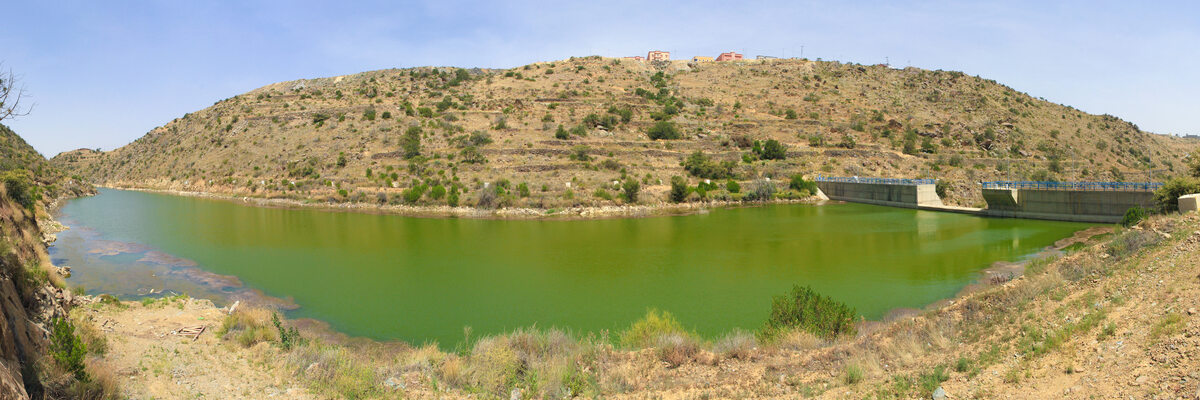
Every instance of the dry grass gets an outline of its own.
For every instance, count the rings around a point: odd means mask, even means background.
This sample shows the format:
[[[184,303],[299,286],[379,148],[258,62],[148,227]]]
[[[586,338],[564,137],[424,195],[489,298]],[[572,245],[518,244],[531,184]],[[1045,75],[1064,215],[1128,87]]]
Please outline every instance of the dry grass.
[[[271,324],[273,312],[266,309],[246,306],[238,308],[233,314],[226,316],[217,334],[223,338],[231,339],[243,347],[249,347],[261,342],[273,342],[278,340],[278,330]]]

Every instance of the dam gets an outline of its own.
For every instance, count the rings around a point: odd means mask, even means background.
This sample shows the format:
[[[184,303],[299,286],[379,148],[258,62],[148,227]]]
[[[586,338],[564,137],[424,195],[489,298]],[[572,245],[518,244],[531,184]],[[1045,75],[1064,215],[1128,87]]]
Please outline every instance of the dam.
[[[980,182],[982,195],[987,204],[987,208],[945,206],[936,192],[936,179],[865,178],[861,177],[819,177],[815,178],[818,187],[828,199],[936,211],[943,211],[1004,218],[1023,218],[1074,222],[1111,223],[1120,222],[1126,211],[1134,207],[1150,208],[1154,201],[1154,191],[1161,187],[1160,183],[1123,182],[1054,182],[1032,181],[1002,181]]]

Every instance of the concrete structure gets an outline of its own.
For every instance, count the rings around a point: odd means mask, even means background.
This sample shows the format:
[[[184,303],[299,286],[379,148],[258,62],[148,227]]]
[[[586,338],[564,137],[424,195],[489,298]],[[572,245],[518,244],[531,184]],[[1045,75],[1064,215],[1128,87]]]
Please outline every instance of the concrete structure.
[[[711,57],[703,56],[696,56],[692,58],[693,63],[694,62],[709,61],[713,61],[715,60]]]
[[[757,55],[756,58],[758,60],[765,60],[778,59],[778,57],[766,55]]]
[[[640,56],[629,56],[623,58],[628,59],[639,61],[643,61],[644,59],[644,57]]]
[[[719,55],[714,61],[726,61],[741,60],[743,59],[743,55],[739,53],[733,52],[727,52]]]
[[[944,206],[936,193],[935,184],[931,181],[912,181],[896,180],[862,179],[858,182],[854,182],[854,178],[838,180],[840,181],[824,180],[818,179],[817,186],[828,199],[862,203],[909,208],[936,207]]]
[[[983,188],[983,196],[987,204],[984,215],[1000,217],[1027,218],[1082,222],[1115,223],[1120,221],[1128,209],[1137,206],[1149,208],[1153,206],[1154,196],[1152,191],[1121,190],[1102,191],[1097,190],[1016,189],[998,188]]]
[[[651,61],[670,61],[670,53],[666,51],[649,51],[646,60]]]
[[[1200,194],[1190,194],[1179,197],[1178,202],[1178,208],[1181,213],[1195,212],[1200,210]]]

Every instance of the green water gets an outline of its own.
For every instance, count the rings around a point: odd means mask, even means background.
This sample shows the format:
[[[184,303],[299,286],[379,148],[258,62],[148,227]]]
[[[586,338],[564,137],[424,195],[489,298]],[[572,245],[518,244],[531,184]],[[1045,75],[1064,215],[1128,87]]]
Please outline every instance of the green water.
[[[448,344],[461,340],[464,325],[478,335],[531,326],[567,328],[579,332],[622,329],[651,307],[666,310],[702,334],[713,336],[737,327],[756,329],[768,314],[771,296],[787,291],[795,283],[809,285],[854,307],[867,318],[880,318],[891,308],[917,308],[953,295],[995,261],[1022,259],[1089,225],[1029,220],[997,219],[856,204],[788,205],[720,210],[689,216],[573,221],[425,219],[383,215],[252,207],[233,202],[104,189],[99,196],[72,200],[61,211],[60,219],[74,228],[60,235],[51,257],[76,269],[69,283],[86,286],[90,292],[115,292],[125,297],[144,293],[139,285],[205,292],[185,270],[200,270],[239,277],[241,284],[275,297],[292,299],[299,307],[288,312],[289,317],[309,317],[329,322],[335,329],[355,336]],[[180,258],[153,271],[142,254],[163,254]],[[229,286],[210,290],[209,296],[233,289]],[[97,256],[97,247],[117,253]]]

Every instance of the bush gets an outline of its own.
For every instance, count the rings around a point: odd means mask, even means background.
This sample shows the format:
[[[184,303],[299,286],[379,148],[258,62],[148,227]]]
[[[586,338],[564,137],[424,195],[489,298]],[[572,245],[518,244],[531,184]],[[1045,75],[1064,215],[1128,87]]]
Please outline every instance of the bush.
[[[726,186],[726,190],[730,193],[739,193],[740,191],[740,184],[733,180],[731,179],[727,181]]]
[[[573,147],[572,152],[568,158],[574,161],[579,161],[586,162],[592,160],[592,157],[589,155],[590,149],[588,146],[582,145],[577,146]]]
[[[523,182],[519,184],[518,183],[517,189],[519,197],[524,198],[526,198],[530,196],[530,190],[527,184]]]
[[[758,334],[761,341],[768,341],[787,331],[798,329],[826,339],[833,339],[843,335],[852,335],[857,331],[853,323],[857,313],[853,308],[816,292],[809,287],[796,285],[789,295],[773,297],[772,308],[769,318]]]
[[[699,350],[699,346],[695,338],[685,333],[670,333],[672,334],[661,335],[656,338],[654,345],[657,354],[660,360],[668,364],[668,368],[675,368],[689,361]]]
[[[728,359],[733,359],[746,360],[750,358],[751,352],[758,344],[753,334],[739,329],[736,329],[731,332],[714,343],[713,350],[722,357]]]
[[[806,180],[801,174],[796,174],[791,177],[789,184],[789,188],[799,192],[811,195],[816,193],[818,189],[815,181]]]
[[[677,203],[685,201],[689,191],[686,179],[680,176],[673,176],[671,179],[671,188],[669,196],[671,201]]]
[[[570,136],[566,129],[560,124],[559,124],[554,136],[556,139],[565,140],[569,139]]]
[[[447,196],[447,204],[451,207],[457,207],[459,202],[459,194],[458,190],[456,186],[452,186]]]
[[[32,210],[39,196],[37,188],[31,183],[31,179],[28,172],[24,170],[14,170],[6,173],[3,177],[3,181],[6,188],[7,195],[23,207]]]
[[[774,198],[776,190],[775,184],[769,180],[763,179],[755,180],[749,194],[748,192],[744,198],[748,201],[767,201]]]
[[[1121,224],[1125,227],[1130,227],[1137,224],[1144,219],[1148,215],[1145,209],[1139,206],[1134,206],[1136,207],[1129,208],[1124,215]]]
[[[406,159],[410,159],[420,155],[421,145],[420,141],[423,132],[421,128],[417,126],[411,126],[406,131],[400,140],[404,158]]]
[[[1178,198],[1183,195],[1196,193],[1200,193],[1200,179],[1183,177],[1177,177],[1169,180],[1159,189],[1154,194],[1154,198],[1159,212],[1164,213],[1178,211]]]
[[[295,346],[300,344],[301,338],[297,328],[293,327],[284,327],[282,324],[278,314],[273,314],[273,324],[278,332],[279,341],[280,347],[284,350],[289,350]]]
[[[939,197],[940,199],[944,199],[948,198],[948,194],[949,184],[938,179],[935,183],[935,192]]]
[[[630,204],[637,203],[638,199],[638,195],[640,188],[640,184],[637,180],[633,179],[628,179],[623,183],[622,188],[623,190],[622,195],[626,202]]]
[[[87,353],[86,346],[75,333],[75,328],[67,318],[56,318],[52,321],[51,342],[51,354],[58,365],[74,375],[77,380],[85,382],[89,380],[85,369],[84,359]]]
[[[698,150],[690,155],[683,163],[684,169],[690,174],[697,177],[711,179],[726,179],[733,177],[733,169],[736,163],[732,161],[725,161],[717,162]]]
[[[620,342],[622,346],[632,349],[646,348],[655,345],[660,337],[671,335],[690,335],[683,327],[670,313],[651,308],[647,310],[646,315],[636,321],[628,328],[620,334]]]
[[[363,112],[363,118],[369,121],[373,121],[376,117],[376,110],[372,109],[369,109]]]
[[[648,137],[652,140],[664,140],[679,139],[681,136],[678,128],[675,123],[668,121],[659,121],[654,124],[647,132]]]
[[[440,200],[445,197],[446,193],[446,189],[441,185],[434,185],[430,191],[429,197],[434,200]]]
[[[786,159],[786,147],[784,146],[778,141],[774,139],[771,139],[766,141],[764,145],[763,145],[759,154],[759,158],[765,160],[782,160]]]
[[[844,383],[848,385],[852,385],[862,381],[864,373],[862,367],[856,364],[851,363],[845,365],[844,370],[844,374],[843,379]]]

